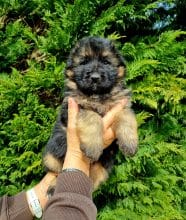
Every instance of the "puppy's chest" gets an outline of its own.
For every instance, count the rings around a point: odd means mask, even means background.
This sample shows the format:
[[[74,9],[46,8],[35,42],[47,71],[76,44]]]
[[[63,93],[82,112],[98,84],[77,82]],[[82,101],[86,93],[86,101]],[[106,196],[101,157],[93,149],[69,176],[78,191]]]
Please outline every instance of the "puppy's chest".
[[[100,115],[102,116],[106,114],[106,112],[107,112],[113,107],[114,103],[109,100],[103,100],[99,98],[91,98],[77,97],[77,99],[76,100],[81,109],[91,110],[92,111],[96,112]]]
[[[77,93],[73,93],[69,95],[74,98],[78,104],[81,109],[90,110],[96,112],[100,115],[103,116],[114,106],[122,99],[127,97],[129,101],[127,107],[130,107],[130,90],[126,89],[122,90],[119,89],[112,91],[112,93],[105,95],[98,95],[86,96],[82,94]]]

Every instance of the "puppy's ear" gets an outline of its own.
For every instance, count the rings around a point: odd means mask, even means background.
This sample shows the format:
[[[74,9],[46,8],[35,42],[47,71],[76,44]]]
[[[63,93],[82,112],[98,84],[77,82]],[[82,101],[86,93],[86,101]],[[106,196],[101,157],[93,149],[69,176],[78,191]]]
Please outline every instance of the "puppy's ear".
[[[118,78],[120,78],[124,77],[125,73],[125,69],[124,66],[119,66],[118,69]]]

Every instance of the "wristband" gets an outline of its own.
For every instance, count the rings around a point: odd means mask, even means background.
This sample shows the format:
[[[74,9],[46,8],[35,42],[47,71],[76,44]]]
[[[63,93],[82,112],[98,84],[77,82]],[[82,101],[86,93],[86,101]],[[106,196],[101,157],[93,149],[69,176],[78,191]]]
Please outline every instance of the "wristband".
[[[42,214],[42,209],[38,198],[33,188],[29,190],[28,189],[27,194],[28,202],[30,206],[32,209],[33,213],[37,218],[41,218]]]
[[[63,172],[80,172],[86,174],[84,172],[76,168],[66,168],[61,171]]]

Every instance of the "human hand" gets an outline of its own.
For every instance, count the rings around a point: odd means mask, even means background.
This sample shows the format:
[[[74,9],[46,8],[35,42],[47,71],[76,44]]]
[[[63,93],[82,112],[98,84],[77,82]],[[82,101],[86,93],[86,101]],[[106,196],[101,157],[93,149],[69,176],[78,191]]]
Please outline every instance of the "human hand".
[[[69,98],[68,103],[68,116],[67,137],[67,151],[64,162],[63,166],[63,170],[69,168],[74,168],[82,170],[85,173],[89,176],[90,161],[81,150],[80,147],[80,141],[77,132],[76,127],[78,111],[79,111],[78,106],[74,99],[73,98]],[[127,102],[127,100],[123,99],[106,114],[103,118],[103,136],[104,148],[108,147],[114,140],[115,138],[115,133],[113,129],[112,128],[113,122],[114,124],[115,117],[123,108]]]
[[[71,151],[79,153],[82,153],[80,147],[80,141],[76,131],[76,121],[79,109],[77,103],[71,98],[69,98],[69,106],[68,119],[67,138],[67,142],[68,150]],[[103,118],[103,136],[104,148],[108,147],[115,139],[115,133],[112,126],[115,120],[115,116],[123,109],[127,102],[127,99],[122,99],[124,100],[120,100],[118,104],[117,104],[109,111],[106,114]]]
[[[111,110],[107,112],[105,116],[104,116],[102,120],[103,120],[103,135],[104,149],[110,145],[115,139],[116,138],[115,133],[112,126],[115,120],[115,116],[122,110],[127,103],[127,99],[122,99],[124,100],[120,100],[120,102],[114,106]]]
[[[90,161],[81,150],[80,147],[80,141],[77,132],[76,127],[78,111],[79,111],[77,103],[75,102],[73,98],[69,98],[68,101],[68,116],[67,135],[67,151],[65,157],[65,159],[63,165],[63,169],[74,168],[82,171],[89,176],[90,162]]]

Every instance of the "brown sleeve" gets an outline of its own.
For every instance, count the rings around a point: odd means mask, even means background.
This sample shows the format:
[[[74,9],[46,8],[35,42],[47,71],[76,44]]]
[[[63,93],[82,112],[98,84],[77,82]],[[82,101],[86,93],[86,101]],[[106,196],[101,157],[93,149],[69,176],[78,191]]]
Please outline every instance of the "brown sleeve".
[[[22,192],[14,196],[8,197],[9,196],[4,196],[0,198],[0,220],[32,220],[33,218],[33,217],[30,211],[26,198],[26,193],[24,192]]]
[[[97,209],[92,200],[92,183],[90,179],[82,172],[78,171],[74,171],[72,172],[65,172],[61,173],[58,177],[57,184],[54,195],[49,201],[46,206],[44,212],[43,219],[46,220],[68,219],[73,220],[96,220]]]

